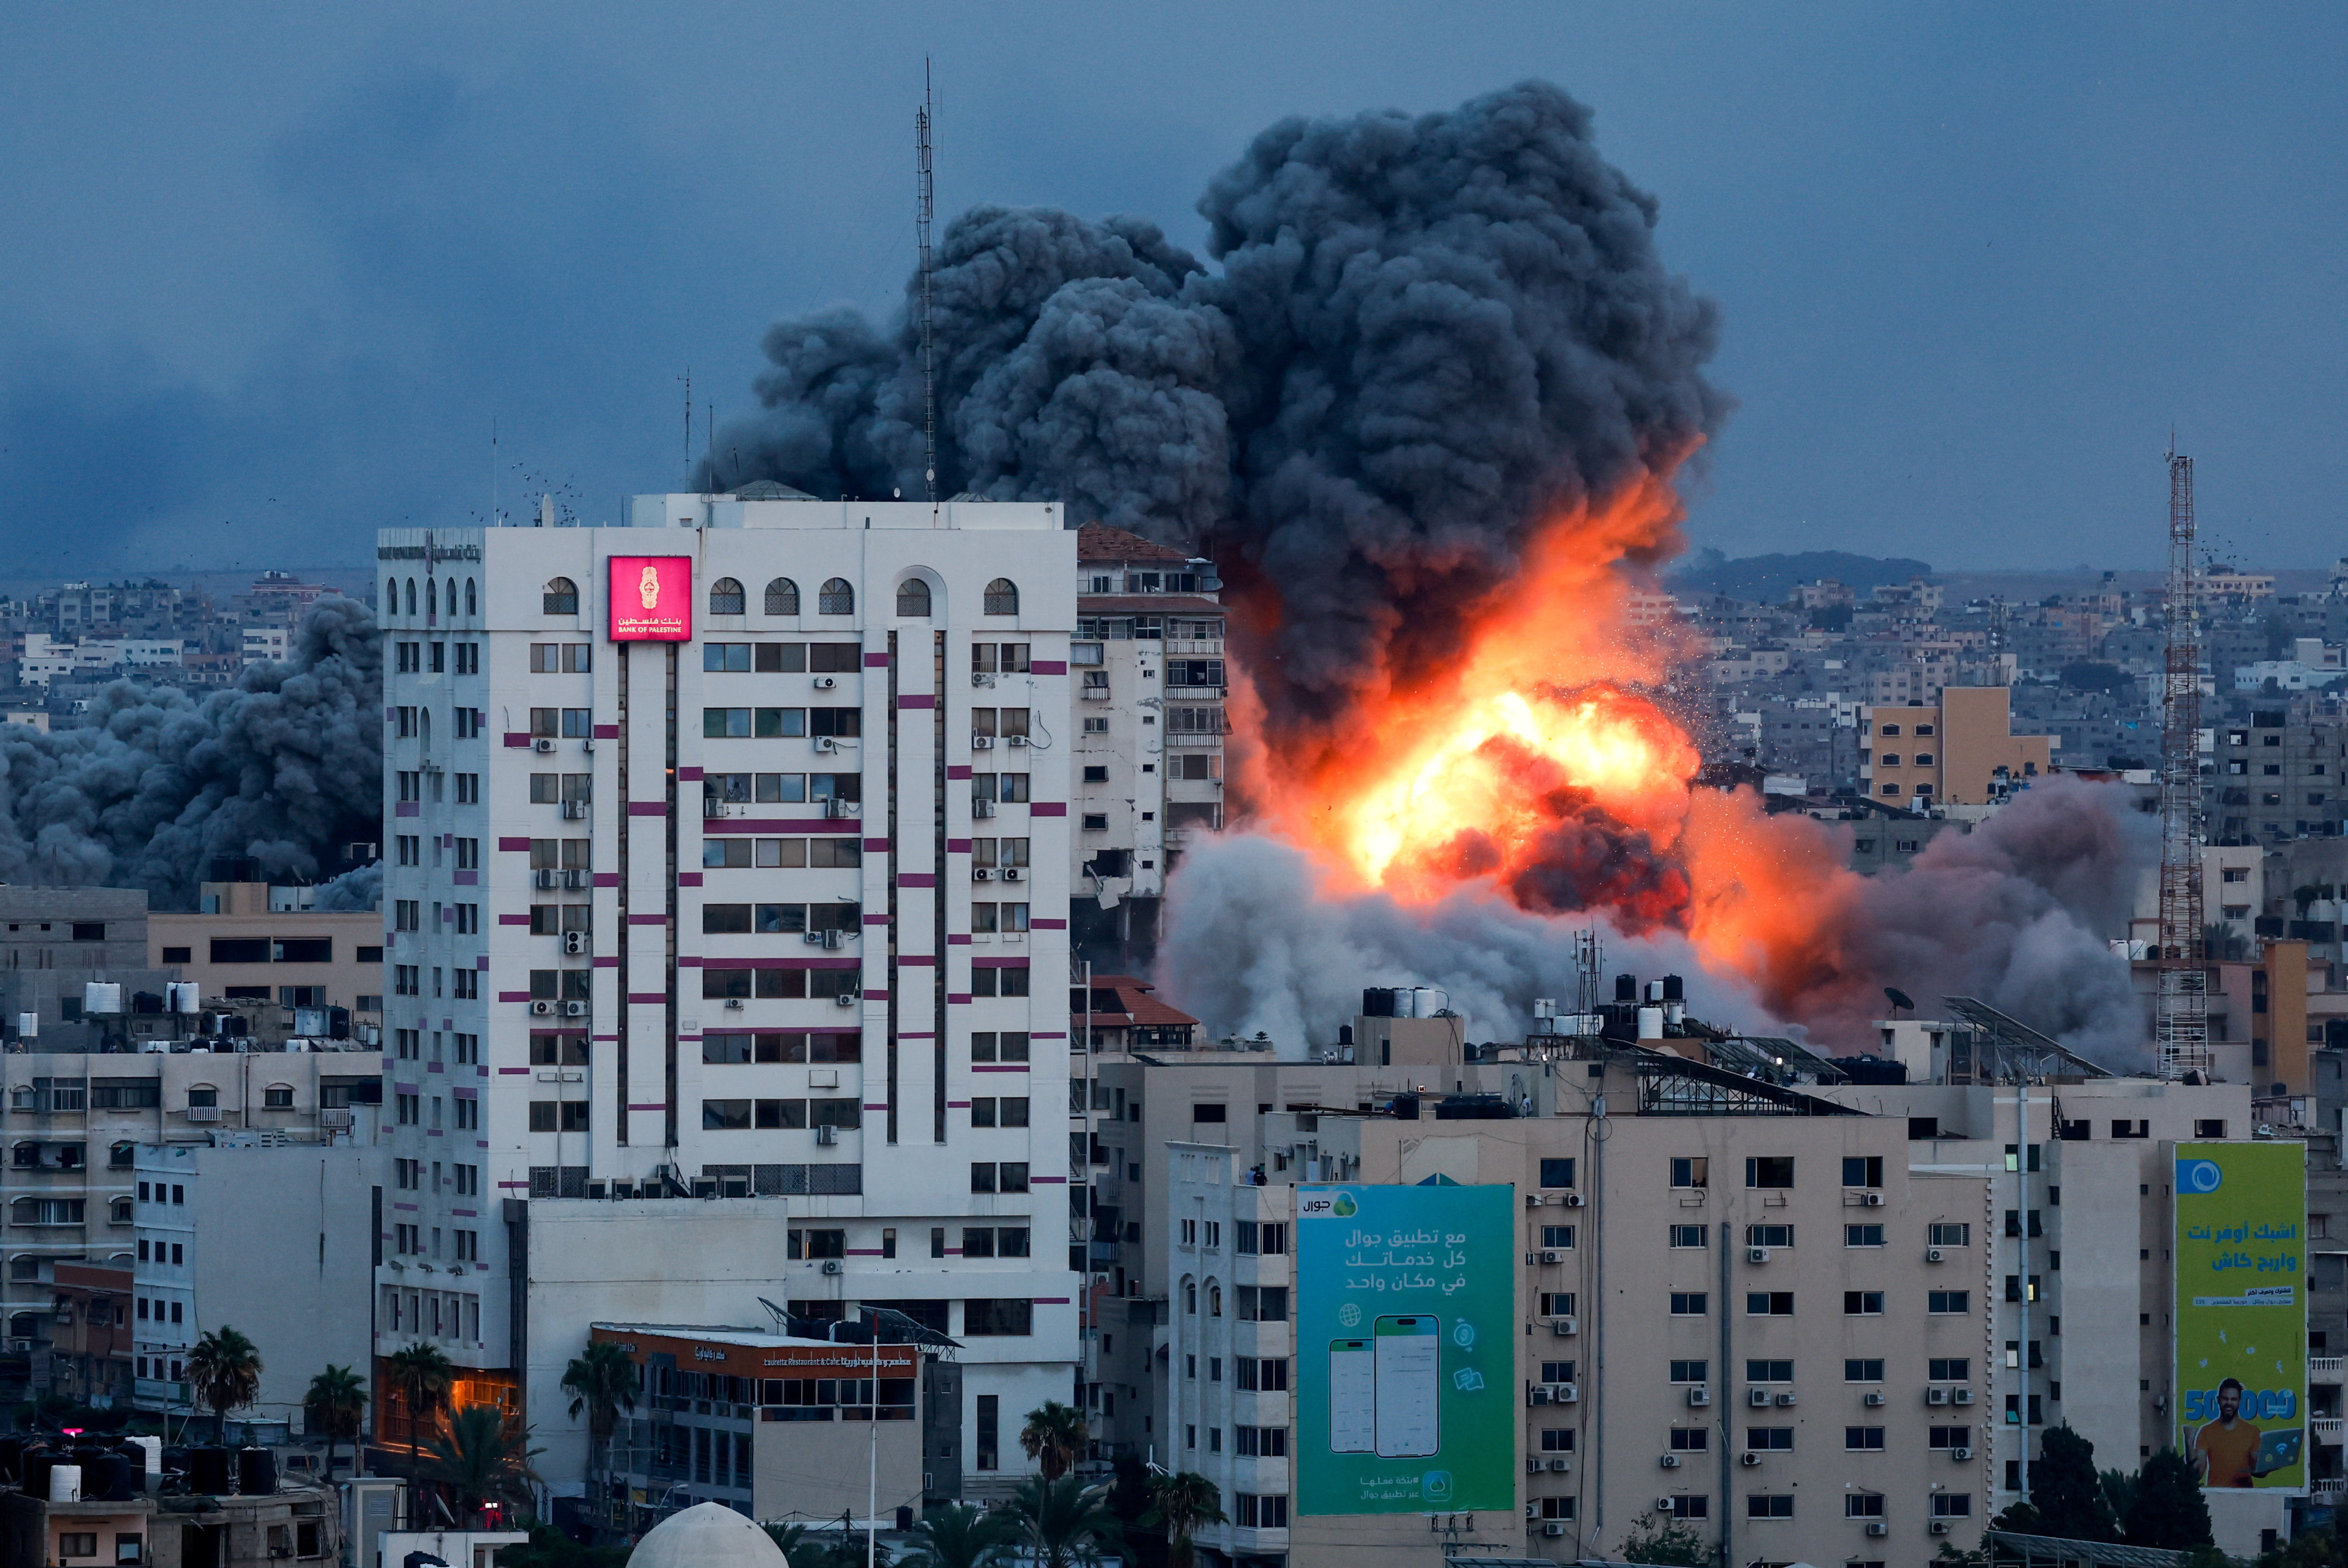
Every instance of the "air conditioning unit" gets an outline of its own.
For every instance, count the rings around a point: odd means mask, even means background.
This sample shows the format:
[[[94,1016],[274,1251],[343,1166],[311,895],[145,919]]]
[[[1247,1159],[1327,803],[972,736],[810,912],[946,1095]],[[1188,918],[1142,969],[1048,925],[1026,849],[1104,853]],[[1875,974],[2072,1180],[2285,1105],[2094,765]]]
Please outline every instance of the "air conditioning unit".
[[[1541,1195],[1536,1192],[1529,1192],[1525,1195],[1525,1206],[1529,1209],[1537,1209],[1541,1206],[1543,1201]]]
[[[1540,1262],[1544,1264],[1557,1264],[1564,1262],[1562,1251],[1558,1249],[1543,1249],[1540,1254]]]
[[[567,1017],[580,1017],[587,1016],[589,1009],[589,1004],[582,1000],[566,1000],[561,1005],[561,1014]]]
[[[1579,1324],[1578,1317],[1569,1315],[1556,1319],[1552,1324],[1552,1331],[1555,1336],[1561,1337],[1571,1337],[1579,1334]]]
[[[1007,882],[1015,882],[1021,881],[1023,874],[1020,868],[1014,866],[1002,869],[1001,880]]]
[[[1665,1469],[1676,1469],[1682,1467],[1682,1457],[1677,1452],[1665,1452],[1660,1456],[1660,1466]]]
[[[972,749],[978,750],[990,749],[994,747],[994,738],[987,735],[973,735],[971,740]]]
[[[839,741],[833,737],[817,737],[815,740],[815,749],[820,753],[836,753],[839,749]]]
[[[1756,1467],[1762,1462],[1760,1453],[1748,1449],[1740,1454],[1739,1463],[1746,1468]]]
[[[561,873],[563,888],[571,890],[583,890],[592,886],[592,872],[584,868],[565,869]]]
[[[542,890],[551,890],[558,886],[560,874],[557,871],[551,869],[537,869],[532,873],[532,882],[534,887]]]
[[[836,1259],[823,1259],[820,1272],[826,1276],[839,1276],[844,1272],[842,1261]]]
[[[1748,1389],[1748,1405],[1755,1408],[1766,1408],[1771,1404],[1770,1391],[1766,1387],[1755,1387]]]
[[[1015,735],[1005,738],[1005,742],[1008,747],[1014,748],[1025,748],[1030,745],[1030,737]]]
[[[1882,1407],[1886,1404],[1886,1397],[1880,1390],[1869,1390],[1863,1398],[1863,1404],[1873,1408]]]
[[[541,737],[534,739],[531,746],[535,752],[542,754],[551,754],[556,749],[555,741],[551,738]]]
[[[816,690],[834,690],[838,685],[837,677],[829,675],[818,675],[813,677],[812,684]]]
[[[971,676],[971,684],[974,688],[989,686],[994,685],[994,677],[991,675],[981,673],[973,673]]]
[[[550,1000],[533,1000],[530,1005],[531,1015],[535,1016],[551,1016],[554,1015],[555,1004]]]
[[[835,1125],[826,1124],[815,1128],[816,1140],[819,1146],[829,1147],[837,1145],[839,1140],[839,1130]]]
[[[1933,1519],[1928,1525],[1929,1532],[1935,1535],[1948,1534],[1951,1529],[1950,1522],[1942,1519]]]
[[[1867,1522],[1865,1528],[1866,1534],[1872,1537],[1880,1537],[1888,1534],[1888,1523],[1880,1520],[1873,1520]]]
[[[563,952],[569,955],[588,955],[592,951],[590,934],[584,931],[568,931],[563,934]]]
[[[1551,1392],[1547,1387],[1534,1386],[1528,1389],[1528,1404],[1533,1406],[1544,1406],[1551,1403]]]
[[[736,997],[725,998],[724,1006],[726,1010],[742,1010],[745,1006],[744,999]]]
[[[1955,1461],[1969,1461],[1972,1457],[1972,1449],[1969,1447],[1955,1447],[1949,1450],[1952,1460]]]
[[[1776,1394],[1774,1404],[1781,1408],[1791,1408],[1797,1405],[1797,1396],[1792,1392],[1783,1392]]]
[[[1565,1207],[1571,1208],[1580,1208],[1586,1206],[1586,1198],[1578,1192],[1565,1194],[1562,1201]]]
[[[1946,1262],[1946,1254],[1942,1248],[1928,1248],[1924,1254],[1924,1261],[1931,1264],[1938,1264]]]
[[[1570,1473],[1571,1467],[1570,1460],[1563,1456],[1550,1457],[1547,1462],[1547,1469],[1553,1473]]]
[[[1541,1533],[1546,1538],[1560,1538],[1567,1532],[1563,1522],[1550,1521],[1542,1523]]]
[[[994,880],[994,871],[989,868],[973,868],[972,875],[974,882],[988,882]]]
[[[1529,1474],[1540,1472],[1545,1468],[1542,1460],[1537,1455],[1528,1455],[1526,1462],[1526,1470]]]
[[[1771,1254],[1768,1247],[1754,1246],[1747,1249],[1746,1257],[1748,1263],[1756,1264],[1765,1264],[1769,1261]]]
[[[561,815],[564,820],[585,820],[589,814],[590,802],[583,800],[568,800],[561,802]]]
[[[714,796],[705,796],[703,799],[703,814],[705,819],[713,819],[721,818],[726,815],[726,804],[720,798]],[[570,803],[566,803],[566,815],[568,814],[567,808]]]
[[[842,946],[845,939],[853,933],[839,928],[829,928],[821,933],[822,945],[828,950],[838,950]]]
[[[810,929],[803,933],[803,944],[808,945],[821,945],[822,934],[819,930]]]
[[[1674,1511],[1675,1505],[1673,1498],[1666,1496],[1657,1498],[1655,1504],[1655,1511],[1668,1513]]]
[[[1687,1391],[1687,1404],[1692,1408],[1707,1408],[1711,1403],[1711,1393],[1708,1387],[1691,1387]]]
[[[1885,1200],[1884,1194],[1875,1191],[1869,1191],[1864,1193],[1861,1200],[1863,1206],[1876,1207],[1883,1206]]]
[[[973,816],[976,819],[990,819],[995,816],[995,802],[989,799],[974,799],[973,802]]]
[[[854,993],[840,993],[835,999],[836,1006],[842,1007],[851,1007],[857,1005],[860,997]]]
[[[1554,1386],[1552,1403],[1566,1404],[1579,1403],[1580,1398],[1580,1391],[1577,1384],[1564,1383]]]
[[[1958,1406],[1971,1406],[1974,1401],[1973,1391],[1969,1387],[1958,1387],[1951,1390],[1951,1404]]]

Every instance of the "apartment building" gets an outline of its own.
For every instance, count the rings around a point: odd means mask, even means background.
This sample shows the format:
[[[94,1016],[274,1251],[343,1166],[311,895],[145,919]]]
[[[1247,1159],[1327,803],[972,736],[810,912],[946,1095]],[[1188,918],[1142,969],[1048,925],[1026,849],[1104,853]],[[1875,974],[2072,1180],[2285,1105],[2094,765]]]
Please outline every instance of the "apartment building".
[[[1071,645],[1073,709],[1067,722],[1076,754],[1077,823],[1070,841],[1072,940],[1078,954],[1102,969],[1146,970],[1154,957],[1165,880],[1189,833],[1220,828],[1228,683],[1219,583],[1212,563],[1096,522],[1078,530],[1077,637]]]
[[[136,1171],[142,1147],[211,1143],[221,1136],[258,1142],[314,1144],[333,1140],[363,1141],[368,1131],[364,1108],[381,1102],[383,1058],[373,1051],[218,1053],[196,1048],[118,1054],[34,1051],[0,1056],[0,1091],[5,1095],[9,1150],[0,1183],[6,1223],[0,1243],[5,1260],[0,1305],[6,1321],[6,1354],[0,1357],[0,1387],[50,1387],[59,1267],[87,1264],[129,1273],[135,1268],[139,1225]],[[243,1259],[250,1267],[275,1268],[284,1258],[256,1247]],[[133,1346],[132,1355],[152,1357],[158,1347]]]
[[[129,1050],[136,1042],[170,1037],[177,1026],[163,1011],[169,984],[180,976],[149,959],[146,893],[140,889],[0,886],[0,1030],[13,1049]],[[85,1011],[92,983],[119,986],[120,1013],[93,1016]]]
[[[274,889],[263,882],[205,882],[199,886],[202,913],[155,912],[146,917],[151,962],[196,985],[204,1006],[235,1011],[246,1017],[254,1038],[269,1043],[309,1036],[372,1039],[383,1022],[384,944],[381,915],[376,911],[326,912],[292,905],[311,889]]]
[[[204,1334],[231,1326],[254,1342],[263,1364],[256,1396],[243,1413],[266,1436],[302,1429],[302,1399],[313,1377],[332,1364],[364,1371],[371,1354],[370,1295],[364,1284],[375,1259],[376,1204],[388,1172],[375,1134],[380,1106],[352,1106],[345,1115],[360,1125],[335,1143],[232,1136],[203,1143],[146,1143],[133,1152],[133,1253],[122,1312],[136,1401],[143,1408],[184,1413],[196,1408],[183,1373],[187,1354]]]
[[[2220,844],[2269,844],[2295,838],[2339,836],[2348,815],[2348,787],[2342,777],[2348,769],[2348,725],[2312,717],[2291,724],[2289,710],[2260,708],[2250,713],[2248,722],[2220,724],[2213,737],[2212,773],[2205,792],[2208,835]]]
[[[1200,1539],[1223,1560],[1422,1551],[1426,1522],[1298,1516],[1283,1486],[1296,1356],[1327,1337],[1327,1326],[1293,1323],[1292,1186],[1301,1181],[1514,1183],[1522,1200],[1520,1518],[1456,1521],[1471,1550],[1573,1559],[1617,1554],[1623,1533],[1660,1514],[1689,1522],[1735,1561],[1869,1562],[1972,1542],[1987,1519],[2017,1497],[2044,1426],[2066,1420],[2124,1469],[2171,1439],[2168,1165],[2175,1141],[2249,1137],[2254,1127],[2249,1085],[2184,1086],[2074,1072],[2030,1090],[2023,1130],[2012,1086],[1804,1084],[1723,1070],[1734,1044],[1653,1050],[1560,1042],[1561,1049],[1447,1049],[1430,1033],[1395,1037],[1402,1060],[1380,1068],[1206,1050],[1101,1062],[1094,1144],[1100,1305],[1086,1396],[1104,1446],[1210,1475],[1233,1521]],[[2213,1499],[2223,1542],[2247,1552],[2284,1523],[2284,1499],[2260,1491]]]
[[[585,1435],[555,1385],[594,1317],[670,1323],[755,1322],[760,1295],[805,1317],[851,1315],[865,1300],[917,1300],[967,1345],[968,1416],[958,1444],[1014,1471],[1002,1436],[1042,1397],[1066,1397],[1076,1357],[1075,1284],[1062,1231],[1067,1199],[1067,908],[1076,540],[1054,505],[819,502],[764,484],[734,495],[637,496],[626,529],[391,530],[378,536],[386,657],[386,1010],[393,1173],[377,1284],[378,1357],[429,1333],[425,1297],[455,1294],[463,1336],[443,1340],[471,1390],[521,1407],[549,1450],[541,1470],[567,1490],[584,1473]],[[518,1276],[608,1305],[563,1317]]]
[[[1871,799],[1982,806],[1998,797],[2001,780],[2021,785],[2051,770],[2048,738],[2012,736],[2009,687],[1948,687],[1940,692],[1936,701],[1912,700],[1901,706],[1869,706],[1862,730],[1860,777]]]

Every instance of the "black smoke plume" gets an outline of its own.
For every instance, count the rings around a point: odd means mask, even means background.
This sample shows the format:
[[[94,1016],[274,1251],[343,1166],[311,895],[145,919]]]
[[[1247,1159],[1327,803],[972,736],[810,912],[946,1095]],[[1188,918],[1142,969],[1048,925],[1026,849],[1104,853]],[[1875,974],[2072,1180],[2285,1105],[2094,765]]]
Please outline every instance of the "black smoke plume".
[[[370,612],[351,600],[329,596],[310,608],[286,662],[248,667],[233,688],[202,696],[117,682],[94,698],[87,727],[49,734],[21,726],[0,727],[0,882],[144,887],[153,907],[188,909],[216,858],[250,858],[263,877],[313,880],[339,859],[344,844],[380,838],[382,698],[380,637]]]
[[[1664,270],[1653,242],[1658,204],[1597,154],[1588,110],[1549,84],[1528,82],[1443,113],[1284,120],[1261,134],[1201,198],[1213,272],[1138,218],[1090,222],[1051,210],[972,209],[945,229],[932,292],[939,370],[940,493],[1065,501],[1076,520],[1097,520],[1217,558],[1241,593],[1272,608],[1247,662],[1277,730],[1312,729],[1348,711],[1357,693],[1411,674],[1455,645],[1457,609],[1509,575],[1531,529],[1574,502],[1681,459],[1718,425],[1729,404],[1700,374],[1717,340],[1716,309]],[[778,324],[767,335],[762,412],[722,436],[708,486],[771,479],[824,496],[922,495],[922,378],[913,279],[905,313],[885,331],[844,309]]]

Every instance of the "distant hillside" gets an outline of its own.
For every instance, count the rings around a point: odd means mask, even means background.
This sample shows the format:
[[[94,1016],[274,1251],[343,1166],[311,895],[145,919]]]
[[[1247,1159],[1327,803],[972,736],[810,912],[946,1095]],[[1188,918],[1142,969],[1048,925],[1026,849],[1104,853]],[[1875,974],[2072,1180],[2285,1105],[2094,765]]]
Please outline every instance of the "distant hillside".
[[[1905,558],[1878,558],[1835,551],[1766,554],[1731,560],[1715,549],[1704,549],[1689,557],[1667,575],[1667,586],[1676,593],[1719,593],[1751,602],[1780,603],[1797,584],[1831,577],[1865,594],[1879,584],[1905,583],[1912,577],[1931,575],[1932,568],[1925,562]]]

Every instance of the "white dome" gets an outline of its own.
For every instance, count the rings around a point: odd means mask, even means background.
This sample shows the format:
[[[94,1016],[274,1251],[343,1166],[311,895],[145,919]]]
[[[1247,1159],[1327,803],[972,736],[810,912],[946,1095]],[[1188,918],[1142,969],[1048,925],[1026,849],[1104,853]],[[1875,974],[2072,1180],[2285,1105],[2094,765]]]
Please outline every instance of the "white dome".
[[[662,1522],[643,1537],[629,1558],[628,1568],[789,1568],[785,1554],[763,1528],[736,1511],[715,1502],[704,1502],[681,1511]]]

